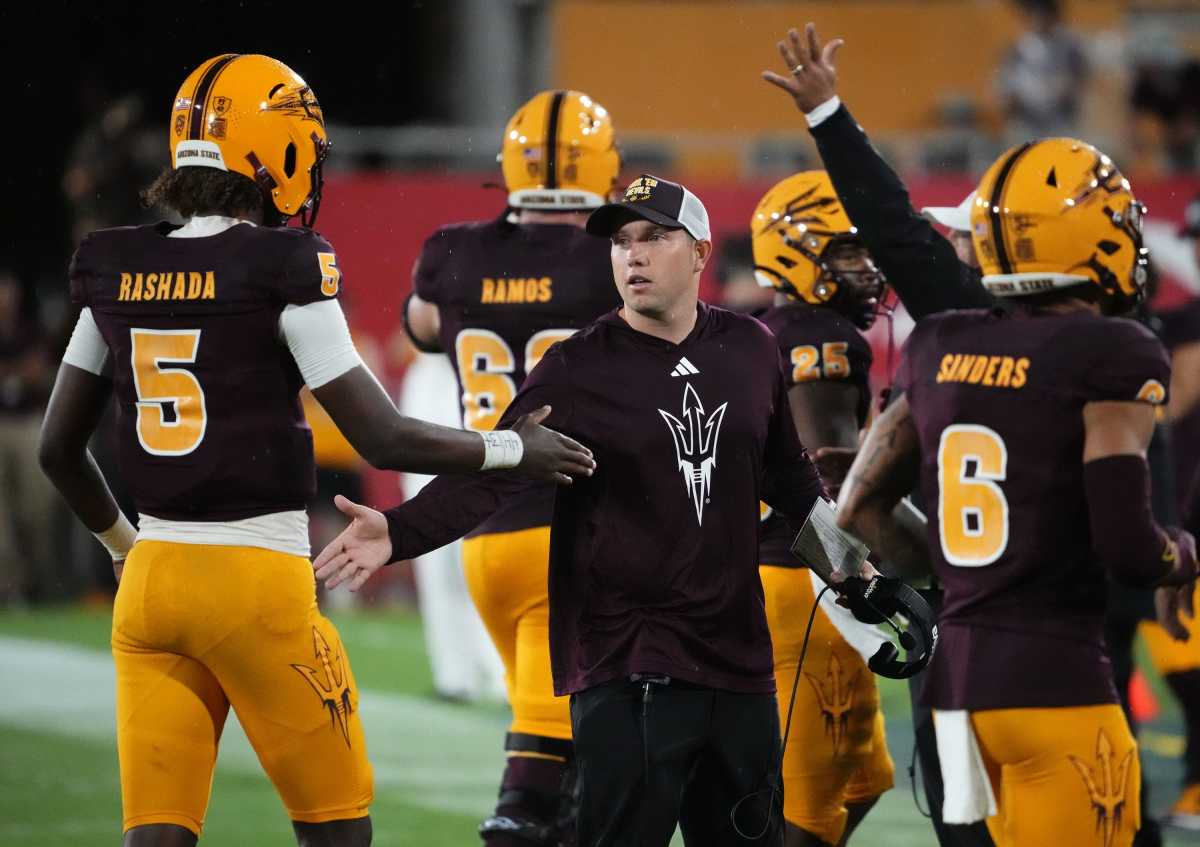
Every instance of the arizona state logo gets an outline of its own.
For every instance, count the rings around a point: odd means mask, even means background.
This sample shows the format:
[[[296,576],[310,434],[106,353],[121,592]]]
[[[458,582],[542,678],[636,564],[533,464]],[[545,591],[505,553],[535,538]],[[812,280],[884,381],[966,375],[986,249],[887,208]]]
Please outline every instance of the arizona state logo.
[[[301,674],[321,699],[323,707],[329,711],[332,728],[339,730],[348,746],[350,746],[348,719],[353,710],[348,679],[343,654],[332,652],[326,640],[315,626],[313,629],[314,653],[320,664],[319,670],[300,664],[290,665]]]
[[[649,199],[652,193],[652,189],[658,185],[658,180],[648,177],[640,177],[629,185],[623,198],[627,201],[637,201]]]
[[[716,465],[717,445],[721,424],[728,404],[724,403],[707,416],[695,389],[688,383],[685,387],[682,408],[682,420],[663,410],[658,410],[672,436],[676,453],[677,467],[683,474],[687,495],[694,505],[698,523],[702,525],[703,510],[711,490],[712,472]]]
[[[1103,837],[1103,847],[1111,847],[1114,837],[1121,827],[1123,810],[1126,800],[1126,783],[1134,752],[1132,747],[1117,763],[1115,752],[1105,732],[1102,728],[1098,734],[1095,766],[1074,755],[1067,756],[1080,775],[1086,787],[1092,806],[1096,813],[1096,829]]]
[[[815,676],[806,672],[805,676],[813,688],[825,725],[826,734],[831,738],[834,756],[839,755],[841,744],[846,735],[850,714],[854,704],[854,693],[862,670],[857,671],[849,680],[844,679],[842,664],[835,652],[831,652],[824,682],[819,681]]]

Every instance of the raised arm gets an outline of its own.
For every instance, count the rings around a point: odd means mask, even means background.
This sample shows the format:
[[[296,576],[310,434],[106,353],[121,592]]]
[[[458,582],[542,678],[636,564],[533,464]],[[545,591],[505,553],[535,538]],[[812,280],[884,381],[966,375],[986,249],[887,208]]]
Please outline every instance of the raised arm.
[[[764,70],[762,77],[788,93],[806,118],[824,165],[841,200],[862,241],[914,320],[950,308],[986,308],[993,302],[972,270],[959,261],[952,245],[936,231],[933,225],[913,208],[905,185],[882,157],[837,96],[835,58],[844,41],[835,38],[823,46],[812,23],[807,24],[803,37],[794,29],[777,45],[787,71],[783,75]]]

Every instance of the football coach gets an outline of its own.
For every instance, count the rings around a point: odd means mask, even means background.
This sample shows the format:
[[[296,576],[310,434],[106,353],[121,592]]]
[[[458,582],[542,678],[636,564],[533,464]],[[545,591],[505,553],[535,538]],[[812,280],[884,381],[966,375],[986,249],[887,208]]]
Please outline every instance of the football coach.
[[[699,302],[699,277],[713,251],[706,209],[697,197],[681,185],[645,174],[629,185],[622,200],[594,211],[586,229],[611,241],[611,266],[623,305],[548,350],[502,418],[495,438],[525,412],[551,407],[546,424],[592,448],[598,467],[556,491],[549,566],[550,645],[556,694],[570,696],[578,778],[578,834],[581,847],[667,847],[678,822],[689,845],[731,845],[749,836],[761,844],[781,844],[782,832],[776,781],[780,745],[771,648],[758,569],[759,500],[801,522],[822,492],[820,479],[794,430],[777,343],[756,319]],[[527,483],[509,473],[437,477],[415,499],[382,513],[337,497],[337,506],[354,520],[313,562],[317,577],[356,590],[383,564],[423,554],[465,534]]]

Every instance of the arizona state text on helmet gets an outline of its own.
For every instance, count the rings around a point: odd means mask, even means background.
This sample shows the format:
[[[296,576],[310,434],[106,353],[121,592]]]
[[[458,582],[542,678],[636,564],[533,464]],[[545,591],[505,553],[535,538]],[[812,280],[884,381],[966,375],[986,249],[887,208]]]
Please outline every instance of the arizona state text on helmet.
[[[307,211],[315,212],[320,190],[320,166],[329,149],[322,112],[315,95],[303,79],[283,63],[263,55],[224,54],[204,62],[186,78],[175,97],[169,134],[173,167],[206,166],[239,173],[257,181],[284,218]]]
[[[517,110],[506,126],[499,157],[507,190],[509,205],[515,208],[544,209],[590,209],[604,205],[618,178],[620,165],[611,118],[605,108],[580,91],[542,91]]]
[[[1097,285],[1110,303],[1121,308],[1141,300],[1146,279],[1146,251],[1142,245],[1141,225],[1143,208],[1133,195],[1130,185],[1109,157],[1085,141],[1067,138],[1052,138],[1024,144],[1008,150],[984,173],[971,213],[972,236],[983,273],[983,283],[993,295],[1014,297],[1085,284]]]

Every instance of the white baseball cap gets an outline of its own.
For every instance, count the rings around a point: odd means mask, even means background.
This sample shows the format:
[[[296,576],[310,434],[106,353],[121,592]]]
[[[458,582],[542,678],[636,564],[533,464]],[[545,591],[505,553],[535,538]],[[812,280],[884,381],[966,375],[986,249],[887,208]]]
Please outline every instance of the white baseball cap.
[[[977,192],[973,190],[957,207],[923,207],[920,213],[929,220],[955,231],[966,232],[971,232],[970,214]]]

